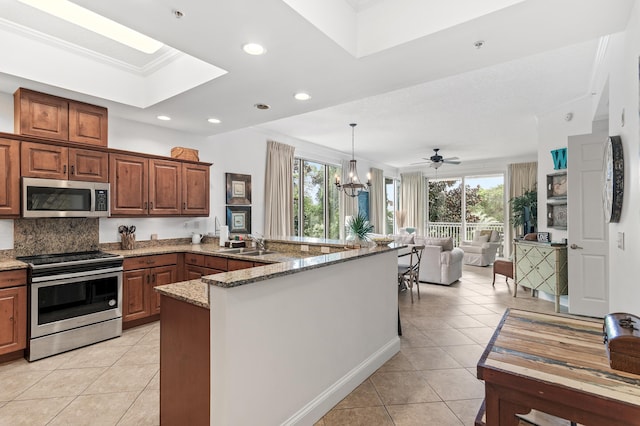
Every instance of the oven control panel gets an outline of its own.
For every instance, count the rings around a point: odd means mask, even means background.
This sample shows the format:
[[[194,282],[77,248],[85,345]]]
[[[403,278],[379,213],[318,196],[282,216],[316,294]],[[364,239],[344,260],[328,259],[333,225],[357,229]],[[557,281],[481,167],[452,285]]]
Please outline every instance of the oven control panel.
[[[108,211],[108,191],[103,189],[96,189],[95,192],[95,211]]]

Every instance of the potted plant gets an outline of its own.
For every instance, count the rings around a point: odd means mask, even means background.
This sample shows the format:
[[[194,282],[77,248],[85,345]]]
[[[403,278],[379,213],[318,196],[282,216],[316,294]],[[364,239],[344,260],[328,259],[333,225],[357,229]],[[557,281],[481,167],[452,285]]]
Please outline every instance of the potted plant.
[[[355,244],[361,244],[370,240],[370,233],[374,230],[374,226],[370,224],[365,215],[359,212],[358,215],[353,217],[347,222],[347,226],[348,234],[347,240],[351,241]]]
[[[509,201],[511,208],[511,222],[513,227],[515,228],[523,226],[524,235],[530,232],[534,232],[537,225],[537,190],[527,190],[522,195],[514,197]]]

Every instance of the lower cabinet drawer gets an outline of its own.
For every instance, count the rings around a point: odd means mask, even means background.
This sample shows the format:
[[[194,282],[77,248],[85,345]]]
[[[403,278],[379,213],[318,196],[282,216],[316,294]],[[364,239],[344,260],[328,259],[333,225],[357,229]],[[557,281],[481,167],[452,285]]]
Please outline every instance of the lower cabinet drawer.
[[[124,270],[131,270],[152,267],[161,266],[165,266],[174,265],[178,263],[178,253],[167,253],[169,254],[164,254],[148,256],[133,257],[129,258],[125,258],[123,264]]]
[[[201,254],[197,254],[187,253],[185,255],[185,263],[187,264],[199,266],[205,266],[205,256]]]
[[[27,269],[21,269],[17,270],[12,270],[0,272],[0,288],[5,288],[26,285],[27,281]]]

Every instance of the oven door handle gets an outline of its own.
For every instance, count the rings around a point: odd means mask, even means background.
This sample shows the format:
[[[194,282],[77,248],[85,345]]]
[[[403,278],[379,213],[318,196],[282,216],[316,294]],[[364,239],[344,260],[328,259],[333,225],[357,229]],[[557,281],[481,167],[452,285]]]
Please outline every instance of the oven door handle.
[[[81,272],[76,272],[63,274],[53,275],[41,277],[32,277],[31,283],[35,283],[58,282],[62,280],[66,280],[79,277],[88,278],[105,274],[124,271],[121,265],[120,267],[101,269],[93,273],[89,273],[85,271]]]

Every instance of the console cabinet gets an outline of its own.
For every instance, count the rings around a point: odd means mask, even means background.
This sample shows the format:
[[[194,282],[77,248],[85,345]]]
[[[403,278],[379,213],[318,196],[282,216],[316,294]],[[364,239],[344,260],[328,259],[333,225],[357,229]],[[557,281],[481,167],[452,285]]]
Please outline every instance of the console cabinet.
[[[123,326],[136,320],[135,325],[140,324],[145,320],[152,321],[158,319],[155,315],[160,312],[160,295],[152,289],[156,286],[170,284],[178,281],[178,253],[126,258],[123,265]]]
[[[106,147],[108,143],[108,113],[106,108],[88,104],[20,88],[14,94],[14,130],[16,134],[26,135]]]
[[[516,241],[514,259],[514,297],[516,297],[518,285],[551,294],[555,296],[555,310],[559,313],[559,303],[560,295],[568,295],[567,245],[553,246],[547,243]]]
[[[32,177],[50,179],[73,180],[99,182],[108,182],[108,153],[94,150],[71,148],[63,146],[26,142],[21,142],[21,175],[25,177]]]
[[[0,139],[0,217],[16,217],[20,215],[20,159],[19,141],[14,141],[7,139]]]
[[[20,351],[26,348],[27,322],[27,274],[26,269],[15,270],[0,272],[0,355],[7,354],[13,352]]]

